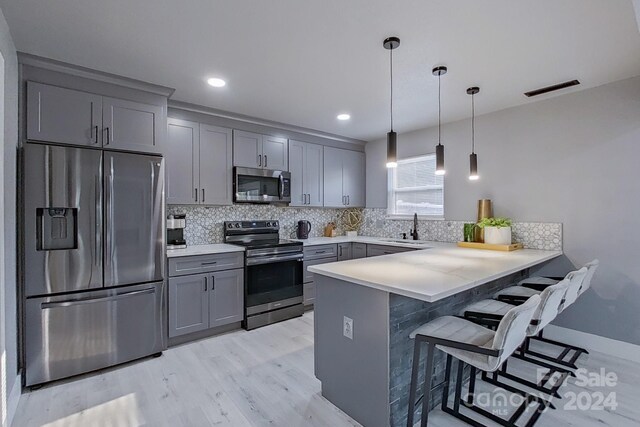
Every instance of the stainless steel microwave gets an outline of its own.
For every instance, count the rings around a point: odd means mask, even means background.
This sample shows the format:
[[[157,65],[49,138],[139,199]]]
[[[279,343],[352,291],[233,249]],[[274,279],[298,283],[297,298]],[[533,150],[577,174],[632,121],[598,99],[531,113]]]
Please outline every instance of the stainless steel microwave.
[[[238,167],[234,167],[234,178],[233,182],[234,198],[234,202],[239,203],[291,203],[291,176],[290,172],[284,171],[261,169]]]

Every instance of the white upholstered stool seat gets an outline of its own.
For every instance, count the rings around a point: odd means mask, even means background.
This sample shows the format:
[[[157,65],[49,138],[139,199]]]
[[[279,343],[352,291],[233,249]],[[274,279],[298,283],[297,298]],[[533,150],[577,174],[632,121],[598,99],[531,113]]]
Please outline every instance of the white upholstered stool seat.
[[[487,348],[491,348],[495,334],[495,332],[489,329],[463,319],[452,316],[443,316],[419,327],[410,334],[410,338],[414,339],[417,334],[441,338],[463,343]],[[489,356],[475,353],[469,351],[437,345],[437,348],[481,370],[490,370],[489,360]]]
[[[514,305],[504,302],[492,299],[486,299],[471,304],[463,309],[460,314],[462,315],[466,312],[471,312],[484,313],[502,316],[508,312]]]
[[[532,277],[525,279],[521,280],[518,284],[518,285],[527,284],[535,284],[540,285],[549,286],[557,284],[560,280],[560,279],[538,276],[534,276],[536,277]]]

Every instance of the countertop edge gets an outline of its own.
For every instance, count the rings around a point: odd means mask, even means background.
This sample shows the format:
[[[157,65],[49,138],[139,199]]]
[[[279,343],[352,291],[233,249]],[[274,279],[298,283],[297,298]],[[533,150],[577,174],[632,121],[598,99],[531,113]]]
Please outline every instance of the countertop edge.
[[[462,285],[454,289],[434,295],[426,295],[388,285],[363,280],[324,270],[322,265],[308,267],[308,271],[317,274],[356,284],[363,286],[420,300],[431,303],[484,284],[496,279],[506,276],[542,263],[558,257],[562,255],[564,251],[548,251],[550,253],[539,260],[528,262],[518,267],[505,270],[497,274],[484,278],[480,280],[472,281],[465,285]],[[387,256],[401,256],[404,254],[384,255]]]

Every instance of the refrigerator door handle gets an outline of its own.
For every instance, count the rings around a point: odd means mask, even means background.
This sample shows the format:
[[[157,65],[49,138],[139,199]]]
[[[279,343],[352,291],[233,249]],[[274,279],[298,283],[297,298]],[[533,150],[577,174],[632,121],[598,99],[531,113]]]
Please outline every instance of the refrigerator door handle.
[[[42,309],[47,309],[63,307],[68,307],[81,304],[86,304],[97,303],[107,301],[113,301],[133,296],[138,295],[150,294],[155,292],[155,288],[148,288],[148,289],[126,292],[119,294],[105,297],[91,298],[72,300],[63,301],[57,302],[50,302],[42,303],[41,306]]]
[[[95,187],[95,195],[94,193],[95,201],[95,208],[94,245],[94,264],[99,265],[101,260],[101,256],[100,247],[101,243],[102,223],[101,195],[100,177],[96,176],[94,185]]]
[[[104,262],[105,270],[109,269],[111,274],[108,276],[113,278],[112,263],[112,244],[114,237],[113,233],[115,228],[112,224],[113,218],[113,205],[112,201],[114,184],[113,183],[114,178],[113,175],[113,158],[109,156],[108,172],[106,178],[107,181],[105,187],[105,231],[109,234],[106,238]],[[106,283],[106,277],[105,278],[105,285]],[[106,270],[104,275],[106,276]]]

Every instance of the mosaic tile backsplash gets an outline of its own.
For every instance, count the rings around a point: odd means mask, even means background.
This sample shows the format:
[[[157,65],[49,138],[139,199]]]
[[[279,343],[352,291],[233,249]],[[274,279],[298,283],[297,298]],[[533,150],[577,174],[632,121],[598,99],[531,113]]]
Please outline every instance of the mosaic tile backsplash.
[[[239,205],[215,207],[170,205],[167,210],[168,214],[183,213],[187,214],[187,226],[185,230],[185,238],[189,245],[219,243],[223,241],[223,222],[236,220],[277,219],[281,224],[281,238],[293,238],[298,220],[308,220],[313,225],[309,236],[314,237],[322,236],[325,225],[329,222],[336,222],[338,235],[344,235],[340,220],[342,209],[277,207],[270,205]],[[513,241],[525,244],[525,248],[549,250],[562,250],[562,223],[522,223],[514,222],[512,229]],[[376,237],[399,238],[413,227],[413,220],[393,220],[386,218],[386,209],[363,209],[364,221],[358,233],[362,235]],[[443,220],[419,220],[418,225],[419,239],[424,240],[447,242],[456,242],[463,239],[463,223],[473,221]]]

